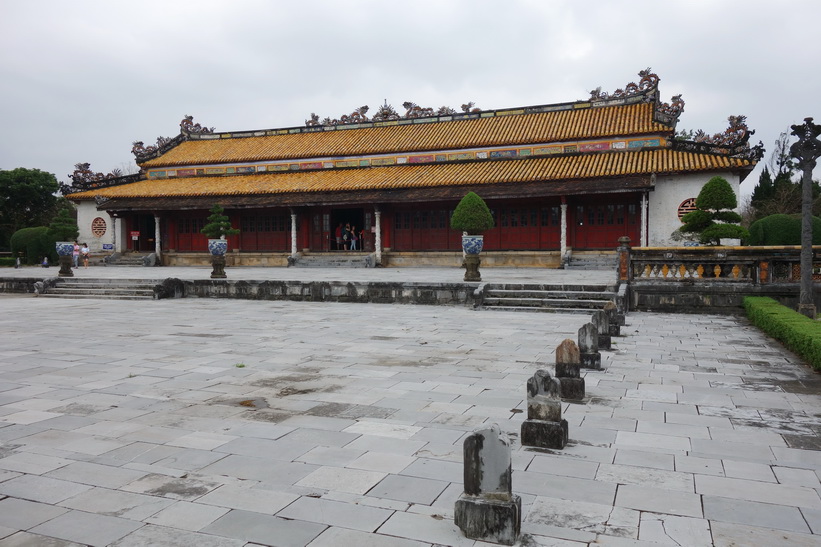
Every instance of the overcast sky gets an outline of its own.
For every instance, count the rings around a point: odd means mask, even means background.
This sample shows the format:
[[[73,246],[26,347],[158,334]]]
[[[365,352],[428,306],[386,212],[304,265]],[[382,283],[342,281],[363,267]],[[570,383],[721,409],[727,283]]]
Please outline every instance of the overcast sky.
[[[637,72],[650,66],[659,76],[662,100],[681,93],[686,104],[678,129],[701,129],[710,134],[725,130],[728,115],[744,115],[769,155],[779,134],[810,115],[821,121],[821,50],[819,42],[821,3],[817,0],[572,1],[548,0],[294,0],[143,0],[136,2],[77,0],[0,0],[0,169],[39,168],[67,181],[75,163],[88,162],[94,171],[133,170],[132,141],[154,144],[158,136],[176,136],[183,115],[192,114],[195,122],[224,131],[301,126],[311,113],[336,118],[366,104],[372,114],[385,100],[401,113],[403,101],[412,101],[423,107],[453,106],[472,101],[483,110],[588,99],[589,91],[599,86],[608,93],[638,79]],[[742,193],[752,192],[760,167],[743,185]]]

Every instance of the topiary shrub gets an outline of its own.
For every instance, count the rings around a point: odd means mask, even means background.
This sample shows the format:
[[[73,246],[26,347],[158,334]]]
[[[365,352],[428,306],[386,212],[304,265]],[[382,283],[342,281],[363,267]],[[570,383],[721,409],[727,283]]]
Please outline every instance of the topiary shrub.
[[[25,263],[30,265],[41,264],[43,257],[48,257],[51,264],[55,264],[57,260],[57,256],[55,248],[55,239],[50,235],[48,227],[36,227],[24,228],[15,232],[11,237],[10,244],[12,255],[15,260],[17,256],[23,255]]]
[[[468,192],[462,199],[456,207],[450,221],[450,225],[452,229],[466,232],[470,235],[479,235],[483,232],[494,227],[494,219],[489,209],[483,199],[473,192]]]
[[[210,239],[220,239],[228,236],[240,234],[240,230],[231,227],[230,218],[224,214],[224,208],[216,203],[210,210],[211,214],[207,219],[208,223],[201,229],[201,233],[205,234]]]
[[[726,179],[717,176],[711,178],[702,188],[696,200],[697,209],[687,214],[682,217],[683,226],[679,229],[680,233],[697,235],[701,243],[707,243],[718,244],[722,238],[746,239],[749,234],[746,229],[738,225],[742,219],[740,215],[733,210],[737,205],[737,200],[732,188]]]
[[[800,215],[774,214],[763,218],[753,223],[749,228],[750,235],[748,241],[749,245],[801,245],[801,237],[802,221]],[[821,217],[812,217],[812,245],[821,245]]]
[[[67,207],[62,207],[52,221],[48,228],[50,235],[55,242],[60,241],[75,241],[79,235],[78,226],[76,220],[72,215],[71,210]]]

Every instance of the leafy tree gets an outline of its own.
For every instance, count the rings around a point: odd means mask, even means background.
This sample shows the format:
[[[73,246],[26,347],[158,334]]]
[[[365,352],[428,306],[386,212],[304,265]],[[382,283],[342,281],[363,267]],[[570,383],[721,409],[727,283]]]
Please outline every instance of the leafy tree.
[[[464,196],[455,209],[450,221],[451,229],[467,232],[470,235],[479,235],[484,231],[493,228],[494,224],[494,219],[489,209],[483,199],[474,192],[470,192]]]
[[[737,198],[730,185],[725,178],[717,176],[710,179],[702,188],[696,200],[696,209],[682,217],[684,224],[680,229],[681,233],[697,235],[701,242],[717,244],[721,238],[732,238],[745,239],[749,234],[746,229],[738,225],[742,219],[740,215],[731,209],[737,208]]]
[[[218,239],[233,235],[239,234],[240,230],[231,227],[230,218],[224,214],[224,208],[217,204],[210,209],[211,214],[207,219],[208,223],[201,229],[201,233],[205,234],[209,239]]]
[[[21,228],[46,225],[54,215],[57,201],[56,193],[59,187],[56,178],[53,174],[35,169],[18,168],[11,170],[0,170],[0,250],[9,250],[9,240],[12,234]]]

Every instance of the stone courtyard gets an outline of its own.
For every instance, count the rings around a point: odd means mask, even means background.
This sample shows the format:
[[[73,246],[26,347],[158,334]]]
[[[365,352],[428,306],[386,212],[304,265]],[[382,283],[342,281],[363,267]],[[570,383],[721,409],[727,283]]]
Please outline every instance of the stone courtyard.
[[[586,315],[483,312],[458,307],[190,299],[141,302],[36,298],[28,295],[0,295],[0,545],[374,546],[490,545],[465,538],[454,524],[454,505],[463,490],[462,442],[471,431],[497,423],[513,444],[513,491],[523,499],[520,545],[578,547],[585,545],[821,545],[821,380],[800,360],[739,317],[630,313],[611,351],[602,351],[602,371],[585,371],[586,397],[579,403],[564,403],[570,441],[563,450],[524,449],[517,438],[526,413],[526,381],[539,368],[553,369],[555,347],[590,320]]]

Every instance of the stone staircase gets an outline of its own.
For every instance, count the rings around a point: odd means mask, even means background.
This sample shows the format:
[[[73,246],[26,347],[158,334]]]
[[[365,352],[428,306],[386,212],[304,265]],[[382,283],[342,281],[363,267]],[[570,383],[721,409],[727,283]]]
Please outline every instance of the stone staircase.
[[[147,300],[154,299],[153,287],[159,282],[155,280],[127,279],[95,279],[59,278],[55,285],[47,288],[41,297],[56,298],[89,299]]]
[[[105,265],[132,267],[143,267],[145,259],[150,255],[130,252],[126,253],[115,253],[107,257],[105,261]]]
[[[487,284],[484,288],[484,295],[482,309],[491,310],[512,311],[568,313],[581,313],[588,314],[602,309],[607,302],[616,301],[616,287],[608,285],[545,285]]]
[[[296,258],[292,266],[300,268],[362,268],[373,267],[374,263],[373,253],[355,251],[310,254],[306,253]]]
[[[601,252],[591,252],[571,253],[569,261],[564,266],[565,269],[585,270],[599,270],[604,271],[608,270],[616,272],[618,258],[615,251],[603,251]]]

